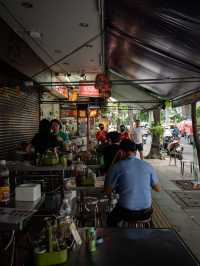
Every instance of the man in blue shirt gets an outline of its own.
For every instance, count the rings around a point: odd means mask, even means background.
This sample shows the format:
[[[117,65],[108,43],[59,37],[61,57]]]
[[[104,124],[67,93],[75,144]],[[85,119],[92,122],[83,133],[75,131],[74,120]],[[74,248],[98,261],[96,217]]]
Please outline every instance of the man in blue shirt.
[[[120,145],[120,149],[122,150],[125,155],[125,159],[118,162],[110,169],[106,178],[105,183],[105,191],[109,197],[114,189],[119,195],[119,200],[117,205],[109,215],[108,220],[108,226],[116,226],[120,221],[129,219],[134,220],[143,220],[148,219],[151,215],[153,211],[151,205],[152,205],[151,188],[152,188],[159,193],[161,189],[158,178],[152,166],[146,162],[137,158],[136,157],[136,145],[130,140],[123,140]]]

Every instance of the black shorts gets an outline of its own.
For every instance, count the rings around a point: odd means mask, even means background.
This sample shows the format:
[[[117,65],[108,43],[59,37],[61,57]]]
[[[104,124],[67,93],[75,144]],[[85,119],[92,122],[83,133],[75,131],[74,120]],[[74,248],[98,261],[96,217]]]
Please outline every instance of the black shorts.
[[[139,153],[141,151],[143,151],[143,144],[141,143],[139,144],[135,144],[136,146],[136,152],[138,149]]]
[[[119,224],[118,223],[124,220],[125,221],[130,221],[128,220],[134,221],[141,220],[145,220],[150,218],[153,212],[153,210],[151,207],[147,209],[140,210],[134,211],[123,208],[118,205],[116,205],[116,206],[111,212],[108,216],[107,221],[107,225],[110,227],[115,227]]]

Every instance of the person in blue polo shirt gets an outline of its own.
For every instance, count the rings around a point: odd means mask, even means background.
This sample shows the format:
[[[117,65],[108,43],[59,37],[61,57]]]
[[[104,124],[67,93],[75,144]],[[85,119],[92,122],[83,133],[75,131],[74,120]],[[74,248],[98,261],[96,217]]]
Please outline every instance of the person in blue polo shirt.
[[[127,217],[131,217],[131,220],[143,220],[148,219],[151,215],[153,211],[151,206],[152,202],[151,189],[153,189],[159,193],[161,189],[158,178],[152,166],[148,163],[140,159],[136,158],[136,145],[130,140],[123,140],[120,145],[120,149],[125,153],[125,159],[118,162],[110,169],[106,177],[104,186],[106,194],[110,197],[113,190],[115,190],[119,195],[119,200],[116,206],[109,215],[107,220],[108,226],[113,227],[117,226],[119,222],[125,219],[127,220]]]

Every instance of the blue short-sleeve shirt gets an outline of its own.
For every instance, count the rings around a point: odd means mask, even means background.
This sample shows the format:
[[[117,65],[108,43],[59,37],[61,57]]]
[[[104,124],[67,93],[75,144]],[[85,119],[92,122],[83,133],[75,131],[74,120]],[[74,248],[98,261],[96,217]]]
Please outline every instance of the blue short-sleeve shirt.
[[[148,163],[135,157],[136,156],[131,156],[125,160],[120,161],[113,166],[108,173],[105,182],[105,187],[111,187],[112,189],[116,189],[117,193],[119,193],[119,205],[124,208],[132,210],[138,210],[145,209],[151,207],[152,201],[151,192],[151,188],[158,183],[158,178],[152,166]]]

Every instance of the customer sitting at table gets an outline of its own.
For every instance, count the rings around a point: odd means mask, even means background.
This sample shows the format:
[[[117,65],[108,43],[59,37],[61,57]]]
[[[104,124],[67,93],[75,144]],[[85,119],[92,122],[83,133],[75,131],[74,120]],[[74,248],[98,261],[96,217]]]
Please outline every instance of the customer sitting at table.
[[[161,189],[158,178],[152,166],[148,163],[140,159],[136,158],[136,147],[134,143],[130,140],[123,140],[119,146],[126,155],[126,159],[120,161],[115,164],[109,171],[107,176],[105,180],[105,191],[109,197],[114,189],[119,195],[119,200],[117,205],[109,215],[108,218],[108,226],[112,227],[117,226],[120,221],[131,219],[131,221],[144,220],[150,218],[153,211],[151,206],[152,204],[151,188],[152,188],[159,193]]]
[[[67,134],[61,130],[62,128],[61,122],[58,120],[56,119],[52,119],[50,123],[52,135],[56,136],[57,141],[59,142],[59,146],[62,148],[65,146],[63,145],[69,142],[69,138]]]
[[[114,162],[117,152],[118,154],[119,149],[120,133],[119,133],[116,131],[110,131],[112,132],[108,132],[107,137],[108,145],[104,147],[103,151],[103,155],[104,167],[105,172],[107,172],[110,167]]]
[[[35,158],[33,159],[36,159],[36,156],[38,152],[41,156],[42,155],[49,149],[52,148],[52,149],[59,145],[55,137],[51,135],[50,128],[50,122],[46,119],[42,119],[40,122],[39,126],[39,130],[38,132],[33,138],[30,144],[27,146],[26,150],[29,154],[31,152],[32,148],[34,148]]]

